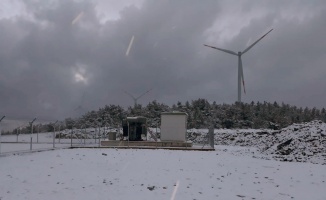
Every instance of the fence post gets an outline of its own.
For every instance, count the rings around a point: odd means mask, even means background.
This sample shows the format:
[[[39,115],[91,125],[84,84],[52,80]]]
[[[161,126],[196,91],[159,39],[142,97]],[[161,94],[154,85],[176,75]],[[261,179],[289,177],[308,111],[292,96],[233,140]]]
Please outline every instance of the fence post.
[[[210,126],[209,130],[208,134],[209,132],[208,136],[209,140],[209,144],[211,148],[214,148],[214,126]]]
[[[95,127],[94,133],[95,145],[96,143],[96,129]]]
[[[101,131],[100,126],[98,127],[99,131],[99,136],[98,143],[99,141],[99,146],[100,148],[101,136]]]
[[[55,132],[55,128],[54,126],[53,137],[53,148],[55,148],[55,139],[56,133]]]
[[[86,127],[85,125],[84,134],[84,147],[86,144]]]
[[[73,128],[71,130],[71,148],[72,146],[72,140]]]

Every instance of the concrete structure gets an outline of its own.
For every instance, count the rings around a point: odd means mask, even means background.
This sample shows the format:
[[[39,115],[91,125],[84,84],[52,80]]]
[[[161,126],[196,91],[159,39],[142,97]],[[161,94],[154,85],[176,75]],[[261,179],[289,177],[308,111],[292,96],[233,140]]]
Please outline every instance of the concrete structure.
[[[185,142],[171,141],[167,141],[163,142],[163,141],[158,142],[152,141],[126,141],[120,140],[112,141],[108,140],[110,141],[101,141],[101,146],[114,147],[185,147],[183,148],[191,147],[193,146],[192,142]]]
[[[186,140],[187,117],[187,114],[183,112],[164,112],[162,113],[161,114],[161,141],[176,141],[185,142]]]

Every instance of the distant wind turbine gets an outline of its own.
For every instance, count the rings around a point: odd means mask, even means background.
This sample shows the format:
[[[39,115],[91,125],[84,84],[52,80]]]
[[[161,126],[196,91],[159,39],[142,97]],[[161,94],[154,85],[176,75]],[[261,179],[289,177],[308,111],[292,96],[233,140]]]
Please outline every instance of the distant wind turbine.
[[[135,108],[137,104],[137,100],[143,96],[151,91],[153,89],[149,89],[151,90],[148,90],[137,97],[135,97],[131,94],[126,91],[124,91],[125,93],[131,97],[134,101],[134,106]]]
[[[81,104],[79,105],[75,108],[74,109],[75,112],[78,112],[78,115],[80,115],[84,113],[85,111],[84,107],[82,106],[84,105],[85,93],[83,93],[81,101]]]
[[[256,44],[262,39],[269,33],[274,29],[272,29],[270,30],[256,41],[244,50],[244,51],[236,53],[232,51],[207,45],[205,43],[204,46],[205,46],[222,51],[233,55],[238,56],[238,102],[241,102],[241,78],[242,80],[242,81],[244,89],[244,93],[246,93],[245,88],[244,77],[243,72],[242,61],[241,56],[248,51]]]

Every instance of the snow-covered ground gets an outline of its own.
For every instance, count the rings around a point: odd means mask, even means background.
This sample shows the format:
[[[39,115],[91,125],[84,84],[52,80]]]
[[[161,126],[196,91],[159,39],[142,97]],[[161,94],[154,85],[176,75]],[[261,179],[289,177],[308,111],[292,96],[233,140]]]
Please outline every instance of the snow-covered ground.
[[[224,199],[262,199],[266,200],[287,199],[305,199],[326,200],[326,166],[307,163],[294,163],[252,158],[251,154],[255,149],[240,147],[216,146],[216,151],[211,152],[203,151],[142,150],[130,149],[66,149],[0,157],[0,200],[23,199],[43,200],[72,199],[86,200],[93,199],[110,199],[114,200],[125,199],[145,200],[160,199]]]
[[[29,147],[30,135],[19,135],[19,143],[14,143],[17,136],[2,136],[2,141],[7,142],[1,144],[2,153],[0,157],[0,200],[23,199],[86,199],[137,199],[141,200],[152,199],[249,199],[262,199],[266,200],[287,199],[303,199],[326,200],[326,124],[319,121],[314,121],[309,123],[295,124],[278,131],[270,130],[229,130],[223,129],[215,130],[215,151],[187,151],[128,149],[61,149],[70,146],[70,139],[55,140],[57,149],[50,151],[45,151],[29,153]],[[39,137],[39,144],[33,142],[33,149],[52,149],[53,133],[41,133]],[[197,143],[207,142],[207,130],[192,129],[188,131],[188,138]],[[83,144],[83,139],[73,139],[74,146]],[[86,145],[97,145],[94,139],[86,139]],[[36,142],[36,133],[32,140]]]
[[[2,143],[1,146],[1,155],[4,154],[13,153],[26,152],[30,151],[30,144],[28,143]],[[32,144],[32,150],[44,150],[53,148],[53,144],[40,143],[38,144]],[[62,143],[60,144],[55,144],[55,148],[59,148],[70,147],[70,144],[64,143],[66,144],[62,144]]]

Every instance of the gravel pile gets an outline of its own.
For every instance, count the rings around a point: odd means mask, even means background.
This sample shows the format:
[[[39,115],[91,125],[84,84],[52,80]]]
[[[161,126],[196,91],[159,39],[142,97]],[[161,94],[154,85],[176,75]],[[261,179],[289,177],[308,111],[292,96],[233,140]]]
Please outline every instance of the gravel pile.
[[[277,131],[265,129],[258,130],[252,129],[247,129],[233,130],[223,129],[215,130],[214,144],[219,145],[244,146],[257,148],[260,153],[253,156],[256,157],[266,159],[273,159],[282,161],[297,162],[307,162],[326,165],[326,124],[321,121],[316,120],[311,122],[299,124],[295,124]],[[187,137],[195,143],[203,143],[207,141],[207,130],[203,129],[199,130],[192,129],[188,131]]]

